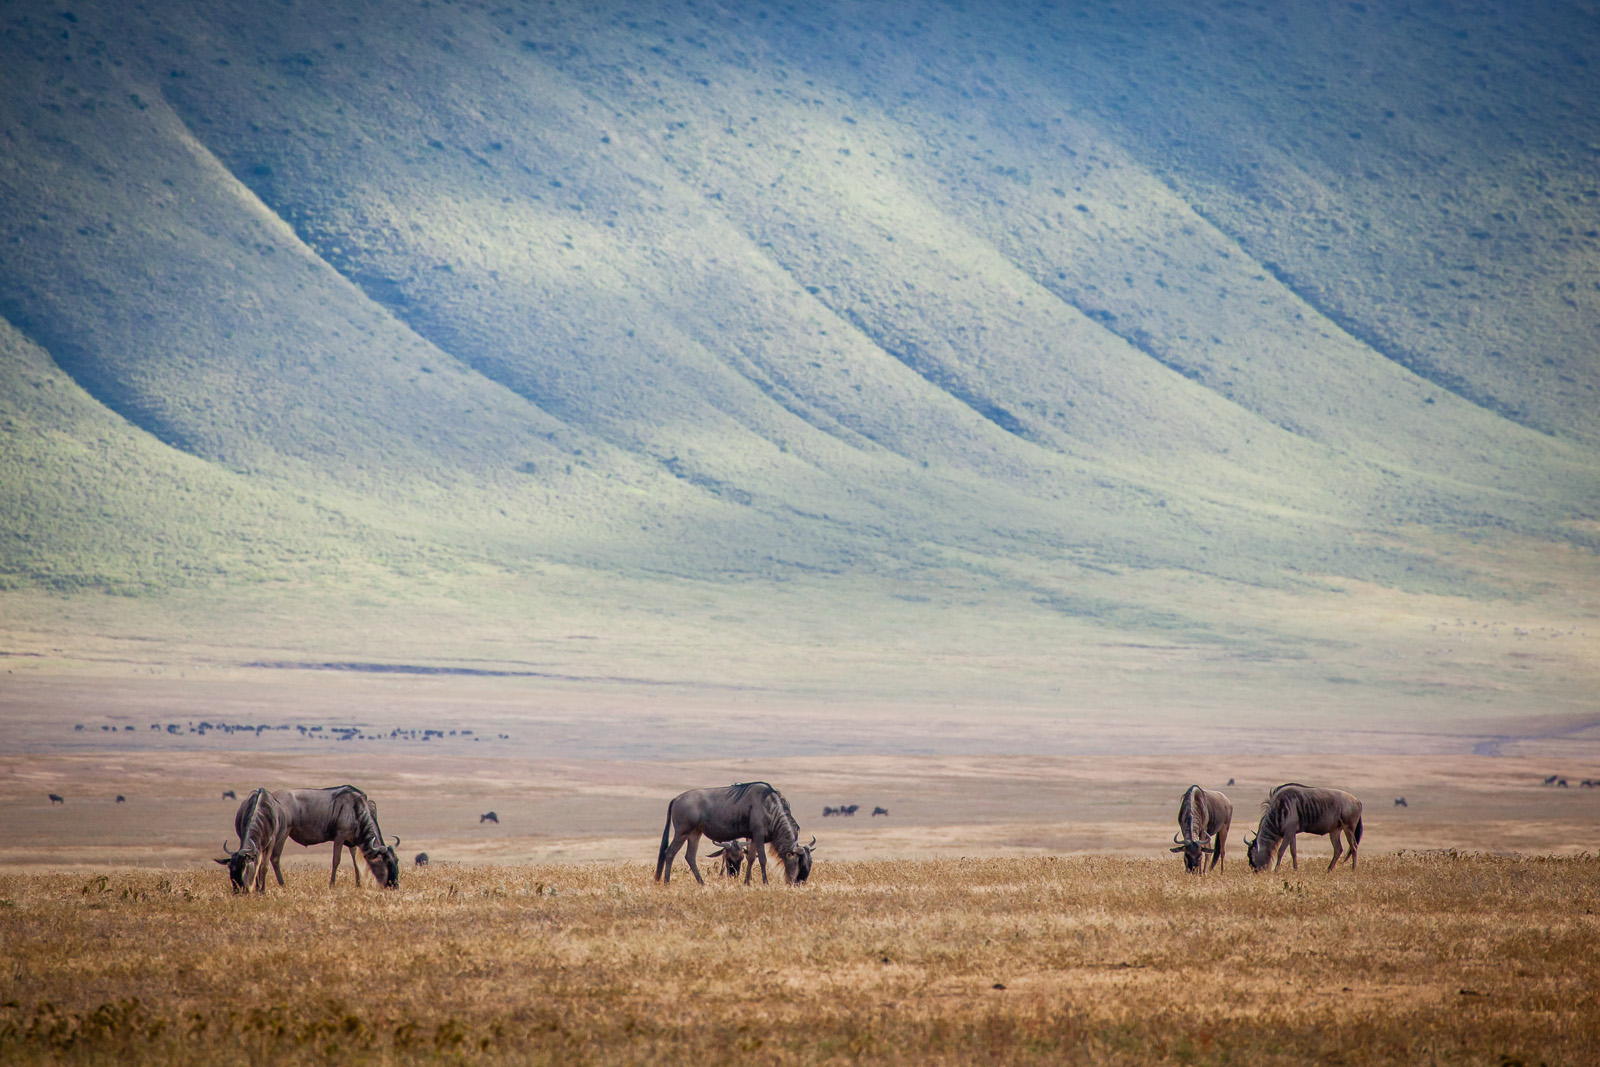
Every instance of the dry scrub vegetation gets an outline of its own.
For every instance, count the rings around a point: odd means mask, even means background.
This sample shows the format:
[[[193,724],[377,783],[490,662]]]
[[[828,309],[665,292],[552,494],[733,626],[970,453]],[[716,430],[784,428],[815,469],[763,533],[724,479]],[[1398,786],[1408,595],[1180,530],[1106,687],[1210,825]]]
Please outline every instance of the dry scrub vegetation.
[[[1600,1061],[1597,861],[1410,854],[1368,857],[1358,872],[1324,873],[1315,856],[1301,872],[1251,876],[1237,859],[1222,877],[1189,878],[1172,862],[1091,856],[989,860],[820,863],[809,887],[654,884],[644,863],[407,870],[399,892],[385,893],[291,872],[289,889],[232,898],[221,870],[0,876],[0,1062],[479,1063],[1252,1063],[1591,1064]]]

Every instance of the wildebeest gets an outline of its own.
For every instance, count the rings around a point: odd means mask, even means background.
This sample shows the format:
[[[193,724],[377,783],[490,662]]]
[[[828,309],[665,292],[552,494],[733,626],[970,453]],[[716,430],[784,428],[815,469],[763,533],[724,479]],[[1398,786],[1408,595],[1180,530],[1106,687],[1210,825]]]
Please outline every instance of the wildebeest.
[[[486,821],[498,824],[498,818],[496,812],[490,811],[480,815],[480,824]]]
[[[1554,774],[1543,778],[1543,784],[1547,786],[1555,784],[1559,776]]]
[[[222,792],[221,797],[223,799],[236,799],[235,790],[229,789]]]
[[[745,839],[726,842],[711,842],[718,845],[718,851],[708,854],[707,859],[722,858],[725,872],[729,877],[737,877],[743,865],[754,865],[757,861],[756,851],[751,843]]]
[[[824,806],[822,813],[822,817],[831,817],[839,814],[839,809],[831,806]]]
[[[1568,788],[1569,786],[1567,779],[1563,778],[1559,778],[1556,783],[1558,787],[1564,788]]]
[[[875,807],[871,815],[875,817],[880,815],[885,816],[889,815],[888,809],[881,807]]]
[[[766,853],[770,849],[783,864],[786,882],[805,882],[810,874],[815,837],[807,845],[799,844],[799,830],[785,797],[766,782],[746,782],[724,787],[688,790],[671,800],[660,844],[655,880],[670,882],[671,862],[686,842],[688,867],[701,885],[705,884],[696,865],[696,850],[702,835],[721,842],[748,837],[762,871],[763,882],[767,882]],[[746,868],[745,884],[750,884],[754,863]]]
[[[1405,797],[1398,797],[1394,799],[1394,805],[1401,807],[1408,807],[1408,805]]]
[[[414,859],[414,865],[418,867],[428,866],[430,861],[427,853],[423,852],[419,852]]]
[[[377,822],[376,805],[361,789],[350,785],[318,789],[295,789],[279,791],[273,795],[284,808],[286,823],[272,854],[272,864],[276,874],[285,837],[305,846],[334,842],[330,887],[335,884],[343,848],[349,847],[356,885],[360,886],[359,865],[356,860],[357,848],[380,888],[398,887],[399,864],[395,851],[401,840],[396,836],[393,846],[387,844]]]
[[[1280,864],[1285,847],[1289,850],[1293,866],[1297,869],[1295,837],[1298,833],[1328,835],[1334,846],[1334,855],[1328,869],[1332,870],[1343,854],[1339,834],[1343,833],[1348,842],[1352,870],[1356,865],[1357,847],[1362,837],[1362,803],[1354,795],[1339,789],[1309,787],[1299,783],[1286,783],[1273,789],[1261,807],[1261,818],[1255,839],[1246,837],[1247,857],[1253,871],[1265,870],[1276,852],[1276,867]]]
[[[1203,873],[1207,870],[1220,868],[1224,864],[1227,834],[1231,826],[1233,804],[1222,792],[1207,790],[1192,784],[1182,796],[1178,813],[1179,830],[1174,836],[1175,845],[1169,851],[1182,853],[1186,871]],[[1212,845],[1210,864],[1206,866],[1204,852],[1208,844]]]
[[[125,803],[126,799],[124,795],[118,794],[115,798],[115,803],[120,804]]]
[[[52,793],[47,794],[49,801],[52,805],[59,804],[64,804],[64,800],[63,796]]]
[[[236,810],[235,829],[240,839],[240,850],[231,851],[224,847],[230,856],[215,861],[227,867],[234,892],[265,891],[267,866],[270,859],[280,887],[284,884],[281,874],[277,869],[275,849],[281,849],[281,840],[286,829],[285,812],[281,803],[266,788],[256,788]]]
[[[1226,784],[1228,786],[1234,786],[1236,783],[1234,778],[1230,777]]]

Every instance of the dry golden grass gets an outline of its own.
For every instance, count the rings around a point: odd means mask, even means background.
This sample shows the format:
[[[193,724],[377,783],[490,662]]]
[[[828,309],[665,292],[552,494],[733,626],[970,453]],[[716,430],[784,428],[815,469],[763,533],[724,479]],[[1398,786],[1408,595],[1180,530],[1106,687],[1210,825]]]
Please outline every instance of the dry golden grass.
[[[661,888],[641,863],[506,867],[439,867],[406,873],[399,891],[388,894],[291,871],[289,889],[236,899],[217,871],[0,875],[0,1062],[483,1063],[1252,1063],[1591,1064],[1600,1061],[1597,861],[1410,854],[1366,857],[1359,872],[1323,873],[1317,845],[1301,872],[1251,876],[1237,860],[1223,876],[1188,877],[1172,862],[1103,857],[819,863],[811,886],[793,888],[682,880]]]

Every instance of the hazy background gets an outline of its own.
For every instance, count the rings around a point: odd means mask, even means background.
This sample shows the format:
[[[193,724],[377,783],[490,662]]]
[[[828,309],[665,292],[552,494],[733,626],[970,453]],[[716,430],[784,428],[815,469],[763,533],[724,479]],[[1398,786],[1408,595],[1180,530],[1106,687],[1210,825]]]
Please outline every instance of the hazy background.
[[[1587,739],[1598,722],[1600,587],[1600,10],[1592,4],[464,3],[22,2],[0,5],[0,621],[9,748],[89,742],[70,723],[139,725],[209,702],[219,716],[390,724],[383,690],[317,689],[333,668],[485,682],[512,723],[554,716],[585,724],[568,751],[636,755],[651,702],[693,742],[775,755],[853,751],[1274,751],[1273,728],[1317,731],[1321,750],[1509,751],[1523,737]],[[324,704],[269,703],[281,672],[304,673]],[[65,704],[60,675],[100,680]],[[469,699],[441,684],[434,708]]]

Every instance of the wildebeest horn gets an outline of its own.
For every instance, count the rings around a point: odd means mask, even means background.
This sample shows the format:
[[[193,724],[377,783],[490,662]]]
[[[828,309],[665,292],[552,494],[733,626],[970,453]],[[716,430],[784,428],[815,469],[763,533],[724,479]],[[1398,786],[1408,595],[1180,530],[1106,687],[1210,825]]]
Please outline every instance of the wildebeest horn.
[[[223,851],[227,853],[232,854],[234,850],[228,848],[227,843],[228,839],[224,839]],[[241,846],[243,843],[241,839]]]
[[[1175,832],[1173,839],[1175,843],[1179,844],[1183,843],[1181,836],[1181,832]]]
[[[814,847],[816,842],[815,836],[812,836],[810,843],[805,847],[809,849]]]
[[[396,834],[394,838],[394,843],[393,848],[400,848],[400,838]]]

